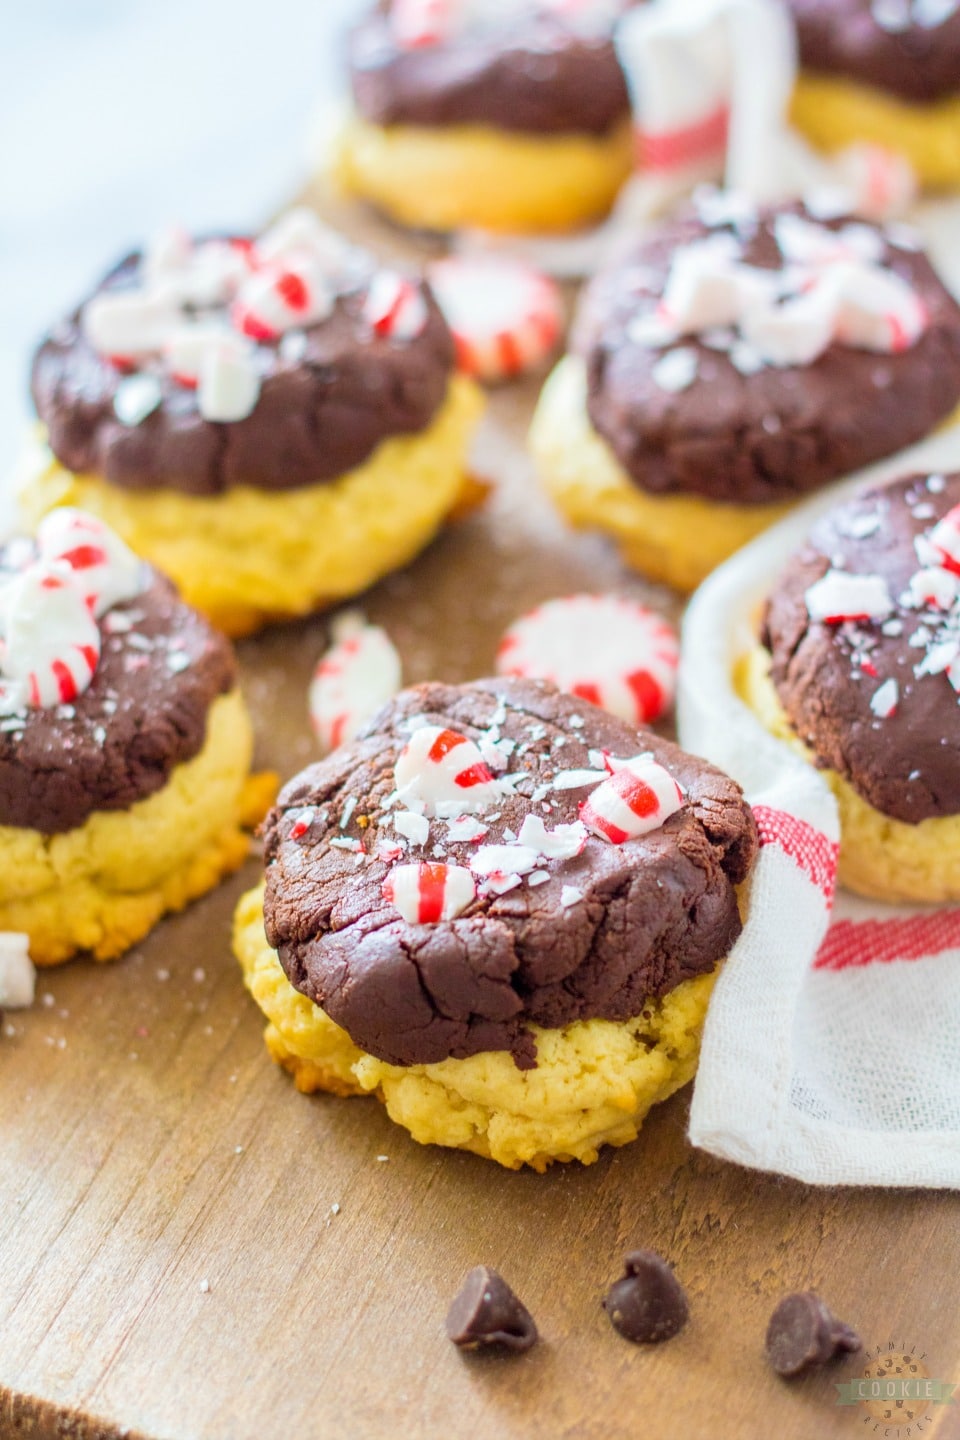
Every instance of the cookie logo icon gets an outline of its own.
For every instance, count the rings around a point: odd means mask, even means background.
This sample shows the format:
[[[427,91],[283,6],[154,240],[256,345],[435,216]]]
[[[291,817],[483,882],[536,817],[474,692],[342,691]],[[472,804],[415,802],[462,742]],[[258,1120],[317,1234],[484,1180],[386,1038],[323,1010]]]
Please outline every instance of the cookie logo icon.
[[[860,1404],[882,1433],[904,1440],[926,1433],[928,1420],[936,1407],[954,1403],[955,1382],[946,1382],[931,1375],[924,1351],[902,1343],[888,1342],[886,1346],[879,1345],[870,1353],[861,1379],[837,1384],[837,1404],[842,1406]]]

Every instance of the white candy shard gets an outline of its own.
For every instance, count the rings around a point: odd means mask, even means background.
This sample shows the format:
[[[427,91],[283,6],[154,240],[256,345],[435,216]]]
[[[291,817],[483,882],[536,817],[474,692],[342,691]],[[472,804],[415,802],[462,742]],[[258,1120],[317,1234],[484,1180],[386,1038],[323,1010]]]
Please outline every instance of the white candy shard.
[[[134,429],[159,407],[163,397],[162,386],[157,376],[147,373],[128,375],[119,381],[114,395],[113,406],[114,413],[121,424]]]
[[[93,296],[84,306],[81,318],[81,328],[90,345],[100,354],[113,358],[132,361],[146,357],[161,350],[170,332],[180,320],[180,309],[175,297],[167,292],[117,288],[104,290]]]
[[[341,616],[334,628],[335,643],[317,663],[308,693],[310,720],[323,749],[331,750],[356,735],[363,724],[401,688],[402,670],[400,656],[383,628],[367,624],[358,611]]]
[[[616,770],[580,805],[580,819],[587,828],[611,843],[618,845],[661,827],[668,818],[684,805],[682,790],[669,772],[646,754],[628,759],[616,761]]]
[[[283,262],[296,255],[308,254],[317,261],[328,278],[336,277],[349,268],[356,252],[346,239],[321,221],[314,211],[304,206],[292,208],[256,240],[255,257],[261,263]]]
[[[475,881],[469,871],[460,866],[425,863],[398,865],[389,873],[383,884],[383,897],[395,907],[406,922],[412,924],[431,924],[453,919],[471,904],[476,895]]]
[[[549,680],[560,688],[634,724],[652,723],[670,710],[675,696],[679,649],[675,631],[660,615],[632,600],[614,595],[572,595],[549,601],[518,619],[506,632],[496,654],[497,673]],[[553,783],[554,789],[573,788],[592,780],[570,778],[590,772],[560,771]]]
[[[960,590],[960,576],[940,567],[929,567],[916,571],[910,578],[908,590],[909,601],[912,607],[945,610],[951,609]]]
[[[523,822],[517,838],[518,845],[535,851],[539,859],[545,860],[549,859],[564,860],[576,857],[584,848],[587,838],[586,828],[581,821],[556,826],[552,831],[548,831],[542,818],[528,813]]]
[[[470,859],[470,869],[476,874],[483,876],[513,874],[521,876],[528,874],[538,867],[540,860],[538,851],[528,846],[515,843],[480,846]]]
[[[215,422],[234,422],[247,418],[256,406],[260,391],[260,378],[254,362],[252,345],[240,335],[227,333],[215,344],[210,346],[202,358],[198,381],[197,400],[199,411],[204,419]]]
[[[497,800],[502,792],[475,743],[458,732],[443,727],[425,726],[416,731],[398,757],[395,769],[395,782],[402,799],[423,802],[427,815],[436,815],[438,803],[456,802],[461,812],[474,813]]]
[[[14,1009],[27,1008],[33,1004],[35,996],[36,971],[29,955],[29,935],[16,932],[0,932],[0,1008]]]
[[[407,810],[400,810],[394,813],[393,823],[395,831],[410,841],[413,845],[421,847],[427,843],[429,836],[429,822],[426,816]]]
[[[899,700],[899,686],[897,681],[891,678],[881,684],[874,693],[870,701],[870,707],[874,715],[882,719],[890,718],[896,711]]]
[[[666,352],[651,368],[651,377],[658,388],[670,393],[677,393],[689,388],[697,377],[699,360],[696,350],[691,347],[679,347]]]
[[[858,575],[832,569],[806,591],[805,598],[808,614],[812,621],[836,625],[845,621],[870,621],[887,619],[894,608],[886,580],[881,575]]]

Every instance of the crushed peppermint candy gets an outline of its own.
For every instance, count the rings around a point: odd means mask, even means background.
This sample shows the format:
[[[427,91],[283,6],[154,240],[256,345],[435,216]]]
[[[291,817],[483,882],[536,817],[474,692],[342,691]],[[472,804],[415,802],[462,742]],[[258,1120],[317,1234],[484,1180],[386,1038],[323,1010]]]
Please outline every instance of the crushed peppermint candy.
[[[683,794],[675,779],[647,753],[627,760],[617,760],[615,771],[580,805],[580,819],[586,827],[612,844],[618,845],[659,828],[685,804]]]
[[[332,625],[333,645],[316,664],[308,694],[310,720],[318,739],[325,750],[332,750],[355,736],[366,721],[401,688],[402,668],[399,654],[385,631],[380,627],[368,624],[360,612],[353,610],[342,614]]]
[[[895,714],[899,701],[899,686],[897,681],[891,678],[882,683],[874,693],[870,701],[870,707],[874,715],[881,719],[889,718]]]
[[[469,871],[460,866],[423,862],[419,864],[406,864],[394,867],[384,881],[382,889],[384,898],[396,909],[408,924],[431,924],[456,918],[476,897],[475,881]]]
[[[293,208],[255,241],[236,239],[193,240],[181,230],[168,232],[148,246],[136,273],[98,291],[82,309],[80,327],[91,348],[121,373],[112,404],[119,422],[132,428],[142,424],[163,402],[166,390],[195,392],[197,409],[203,420],[234,424],[251,416],[259,401],[264,374],[271,365],[275,347],[283,364],[298,364],[307,354],[310,328],[329,319],[340,296],[365,288],[364,310],[375,334],[406,342],[418,337],[427,323],[427,306],[418,283],[375,268],[371,260],[320,221],[311,209]]]
[[[577,594],[549,601],[523,616],[507,630],[497,651],[497,673],[549,680],[559,688],[604,709],[632,724],[652,723],[670,710],[675,696],[679,648],[675,630],[652,610],[622,596]]]
[[[452,729],[433,726],[425,726],[415,731],[397,759],[395,770],[395,782],[398,793],[405,802],[412,800],[422,803],[428,815],[438,813],[437,806],[444,802],[454,802],[462,813],[475,813],[496,800],[504,791],[484,760],[476,743]]]
[[[838,624],[848,621],[884,620],[890,615],[894,607],[886,581],[882,576],[851,574],[831,568],[824,576],[807,590],[805,596],[807,610],[811,620],[828,624]]]

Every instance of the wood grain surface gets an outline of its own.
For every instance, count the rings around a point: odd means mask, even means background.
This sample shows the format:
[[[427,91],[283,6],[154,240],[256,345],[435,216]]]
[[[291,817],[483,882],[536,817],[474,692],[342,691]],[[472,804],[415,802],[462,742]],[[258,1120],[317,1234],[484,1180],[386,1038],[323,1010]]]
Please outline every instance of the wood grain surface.
[[[0,1436],[145,1436],[155,1440],[408,1440],[649,1437],[653,1440],[825,1440],[856,1435],[960,1437],[960,1404],[934,1407],[921,1424],[894,1431],[860,1405],[838,1408],[834,1382],[863,1374],[863,1355],[788,1385],[769,1372],[761,1353],[768,1315],[782,1292],[812,1286],[874,1347],[907,1347],[941,1380],[960,1380],[960,1198],[952,1194],[813,1189],[717,1162],[687,1145],[685,1094],[656,1109],[636,1143],[588,1167],[556,1167],[546,1175],[507,1172],[474,1156],[420,1147],[389,1122],[375,1099],[303,1098],[265,1055],[259,1014],[245,994],[228,944],[232,905],[259,872],[256,863],[110,968],[78,963],[44,977],[35,1009],[7,1017],[0,1039]],[[367,615],[385,624],[404,655],[408,680],[471,678],[489,672],[500,630],[523,608],[565,590],[622,586],[671,612],[671,598],[626,577],[602,540],[567,535],[536,492],[521,446],[536,386],[495,395],[479,452],[479,469],[499,481],[491,504],[448,532],[420,561],[363,600]],[[242,645],[244,682],[259,728],[259,760],[288,776],[316,754],[306,720],[306,682],[327,634],[322,618]],[[628,1247],[653,1246],[673,1262],[690,1296],[691,1324],[660,1349],[635,1348],[614,1334],[599,1304]],[[500,1269],[537,1317],[543,1341],[524,1357],[462,1356],[444,1339],[443,1316],[465,1270],[480,1261]]]

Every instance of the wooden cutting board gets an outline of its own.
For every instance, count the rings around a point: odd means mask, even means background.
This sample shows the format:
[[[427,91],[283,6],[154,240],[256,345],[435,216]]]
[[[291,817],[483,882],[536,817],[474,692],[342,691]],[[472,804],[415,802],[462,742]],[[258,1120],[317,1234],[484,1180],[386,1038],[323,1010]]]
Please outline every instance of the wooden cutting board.
[[[782,1292],[814,1287],[862,1334],[869,1349],[912,1351],[937,1378],[960,1380],[960,1197],[947,1194],[810,1188],[715,1161],[687,1145],[685,1094],[656,1109],[636,1144],[604,1155],[596,1166],[514,1174],[467,1154],[422,1148],[389,1122],[375,1099],[303,1098],[265,1055],[259,1014],[244,992],[228,941],[232,905],[259,872],[252,861],[243,874],[157,931],[118,965],[47,972],[34,1010],[8,1016],[0,1038],[0,1436],[145,1436],[155,1440],[417,1440],[643,1436],[664,1440],[817,1440],[856,1435],[960,1437],[960,1405],[933,1407],[921,1426],[892,1431],[862,1405],[838,1407],[835,1382],[863,1374],[863,1355],[790,1385],[772,1376],[761,1353],[768,1315]],[[675,601],[624,574],[604,541],[567,534],[537,493],[520,444],[537,388],[531,384],[495,395],[479,452],[479,468],[499,481],[494,499],[363,601],[368,616],[386,625],[405,658],[407,680],[465,679],[489,673],[501,629],[523,609],[559,592],[620,586],[675,614]],[[306,683],[327,631],[322,618],[242,645],[244,684],[258,725],[260,762],[288,776],[316,755],[306,719]],[[635,1348],[614,1334],[599,1304],[627,1248],[650,1245],[672,1260],[690,1295],[692,1321],[679,1338],[657,1349]],[[462,1356],[444,1339],[443,1317],[464,1272],[477,1262],[500,1268],[537,1317],[543,1341],[525,1357]]]

